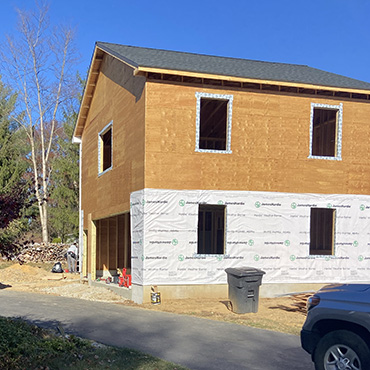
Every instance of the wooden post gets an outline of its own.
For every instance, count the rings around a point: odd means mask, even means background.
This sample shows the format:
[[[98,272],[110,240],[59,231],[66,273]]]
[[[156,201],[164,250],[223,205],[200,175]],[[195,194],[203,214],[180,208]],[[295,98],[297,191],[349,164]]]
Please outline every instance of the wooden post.
[[[128,267],[128,251],[129,245],[128,240],[128,231],[129,233],[128,221],[129,213],[125,213],[124,216],[124,267]]]
[[[96,280],[96,229],[96,225],[94,221],[93,222],[91,212],[88,216],[89,226],[90,230],[89,235],[90,235],[89,239],[90,243],[90,256],[91,254],[90,266],[91,280]]]
[[[109,273],[110,267],[110,232],[111,218],[108,218],[107,220],[107,224],[106,241],[106,268],[108,271]]]
[[[115,269],[117,270],[118,266],[119,268],[118,254],[119,242],[118,244],[119,236],[119,216],[116,216],[116,226],[115,230],[116,234],[115,243]]]
[[[86,277],[87,275],[88,270],[87,267],[87,261],[88,243],[87,232],[85,229],[83,232],[83,241],[82,260],[82,273],[83,277]]]

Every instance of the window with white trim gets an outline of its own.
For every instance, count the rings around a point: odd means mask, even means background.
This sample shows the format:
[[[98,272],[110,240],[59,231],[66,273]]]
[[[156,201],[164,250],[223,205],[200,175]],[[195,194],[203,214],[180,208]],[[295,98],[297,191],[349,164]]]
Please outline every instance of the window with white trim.
[[[335,226],[335,209],[327,208],[311,208],[310,227],[310,246],[309,255],[334,255]]]
[[[112,168],[112,160],[113,156],[112,152],[113,142],[113,122],[110,122],[103,130],[99,132],[98,147],[98,170],[99,176]]]
[[[336,160],[341,160],[342,132],[342,104],[338,105],[334,105],[311,103],[311,108],[310,141],[310,153],[309,158],[327,159]]]
[[[196,151],[202,152],[231,153],[231,133],[232,109],[233,95],[214,94],[197,92],[196,95],[197,100],[196,131]]]

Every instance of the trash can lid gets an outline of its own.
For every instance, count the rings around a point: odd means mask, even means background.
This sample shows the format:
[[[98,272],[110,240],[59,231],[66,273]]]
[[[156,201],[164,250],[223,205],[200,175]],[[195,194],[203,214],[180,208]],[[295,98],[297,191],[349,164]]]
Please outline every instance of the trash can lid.
[[[262,270],[252,267],[241,267],[239,268],[229,268],[225,269],[225,271],[228,275],[229,274],[239,277],[254,275],[262,275],[266,273]]]

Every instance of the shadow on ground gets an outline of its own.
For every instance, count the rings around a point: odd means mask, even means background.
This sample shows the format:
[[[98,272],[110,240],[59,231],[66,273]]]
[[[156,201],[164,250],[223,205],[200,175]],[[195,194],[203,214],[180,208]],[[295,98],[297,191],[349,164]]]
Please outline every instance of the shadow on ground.
[[[12,287],[11,285],[5,284],[0,283],[0,289],[4,289]]]

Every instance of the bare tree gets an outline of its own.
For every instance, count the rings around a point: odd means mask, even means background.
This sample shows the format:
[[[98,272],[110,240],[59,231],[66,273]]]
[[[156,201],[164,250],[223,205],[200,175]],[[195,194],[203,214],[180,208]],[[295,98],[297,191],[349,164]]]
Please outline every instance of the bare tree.
[[[2,58],[4,65],[5,76],[13,88],[19,93],[18,112],[23,111],[22,119],[18,122],[25,128],[31,149],[29,156],[39,210],[43,241],[47,242],[49,237],[48,228],[48,192],[52,171],[51,160],[54,153],[54,148],[61,114],[65,105],[75,92],[75,85],[70,78],[71,67],[76,61],[76,53],[73,47],[73,31],[66,27],[50,27],[48,16],[49,6],[45,3],[36,3],[36,11],[17,10],[19,23],[16,37],[7,36],[5,46],[2,52]]]

